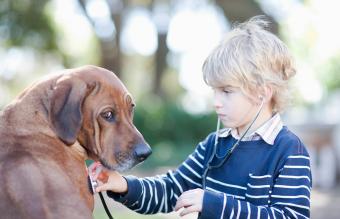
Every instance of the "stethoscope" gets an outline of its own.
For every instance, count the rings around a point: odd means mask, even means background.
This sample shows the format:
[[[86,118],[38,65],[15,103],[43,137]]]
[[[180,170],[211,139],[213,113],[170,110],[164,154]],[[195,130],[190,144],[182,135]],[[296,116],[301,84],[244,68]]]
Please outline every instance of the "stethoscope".
[[[218,135],[220,128],[220,119],[218,118],[214,142],[213,151],[207,163],[207,166],[204,171],[202,175],[202,188],[205,189],[206,185],[206,179],[209,171],[216,168],[220,168],[230,157],[235,149],[239,144],[248,132],[257,119],[259,115],[262,110],[264,103],[264,98],[260,96],[261,102],[261,103],[257,112],[255,116],[250,124],[242,135],[232,146],[227,152],[222,161],[217,164],[213,165],[212,166],[212,162],[215,156],[220,159],[222,158],[217,155]]]

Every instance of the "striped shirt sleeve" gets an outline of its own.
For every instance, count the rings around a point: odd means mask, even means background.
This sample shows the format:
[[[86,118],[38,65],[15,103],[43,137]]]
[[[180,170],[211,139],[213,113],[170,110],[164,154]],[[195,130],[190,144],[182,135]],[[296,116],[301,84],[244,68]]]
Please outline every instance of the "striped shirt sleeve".
[[[197,188],[202,188],[202,177],[204,156],[205,156],[207,137],[206,141],[199,143],[194,152],[174,171],[168,171],[166,174],[154,177],[139,178],[132,176],[125,177],[128,184],[128,193],[124,196],[111,192],[107,192],[108,196],[125,205],[132,210],[142,214],[154,214],[160,212],[172,212],[180,195],[185,191]]]
[[[203,207],[201,218],[271,218],[275,219],[284,218],[298,218],[304,219],[310,217],[310,195],[312,182],[311,179],[310,158],[306,155],[291,155],[293,156],[288,156],[282,168],[280,169],[279,174],[275,180],[274,184],[269,193],[270,198],[268,205],[260,206],[254,205],[246,201],[237,199],[232,196],[212,191],[206,191],[204,196]]]

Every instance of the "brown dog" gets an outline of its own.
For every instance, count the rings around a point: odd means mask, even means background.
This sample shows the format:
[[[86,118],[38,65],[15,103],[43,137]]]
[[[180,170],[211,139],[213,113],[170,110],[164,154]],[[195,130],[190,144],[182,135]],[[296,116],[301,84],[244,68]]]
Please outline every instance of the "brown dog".
[[[51,76],[47,79],[34,84],[26,90],[0,113],[0,218],[12,219],[19,218],[37,219],[41,218],[48,219],[81,219],[92,218],[93,198],[89,190],[84,160],[88,157],[94,160],[98,160],[106,167],[113,170],[123,171],[144,160],[152,151],[132,122],[134,103],[127,90],[118,78],[110,71],[95,66],[87,66],[80,68],[67,70],[57,75]]]

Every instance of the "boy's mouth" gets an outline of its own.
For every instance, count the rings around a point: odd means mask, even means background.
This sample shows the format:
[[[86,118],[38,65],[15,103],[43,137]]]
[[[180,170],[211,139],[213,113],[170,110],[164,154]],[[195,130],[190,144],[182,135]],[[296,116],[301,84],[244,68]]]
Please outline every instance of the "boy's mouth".
[[[224,114],[218,114],[220,113],[217,114],[219,118],[225,118],[227,116]]]

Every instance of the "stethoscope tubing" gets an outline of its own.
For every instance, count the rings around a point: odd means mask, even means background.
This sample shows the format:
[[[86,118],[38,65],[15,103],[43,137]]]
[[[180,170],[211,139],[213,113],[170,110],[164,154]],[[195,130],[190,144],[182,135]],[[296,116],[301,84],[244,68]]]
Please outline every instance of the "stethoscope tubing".
[[[207,168],[205,168],[203,173],[202,176],[202,188],[205,189],[206,185],[206,179],[209,171],[212,169],[218,168],[222,166],[230,157],[235,149],[246,135],[255,122],[259,116],[262,110],[264,103],[264,99],[262,99],[262,101],[258,110],[255,116],[252,121],[249,125],[246,130],[238,140],[233,145],[228,151],[226,155],[224,156],[223,161],[216,165],[211,165],[211,163],[215,156],[217,156],[216,151],[217,153],[218,137],[218,136],[220,128],[220,120],[218,117],[216,131],[215,135],[213,151],[207,163]]]

